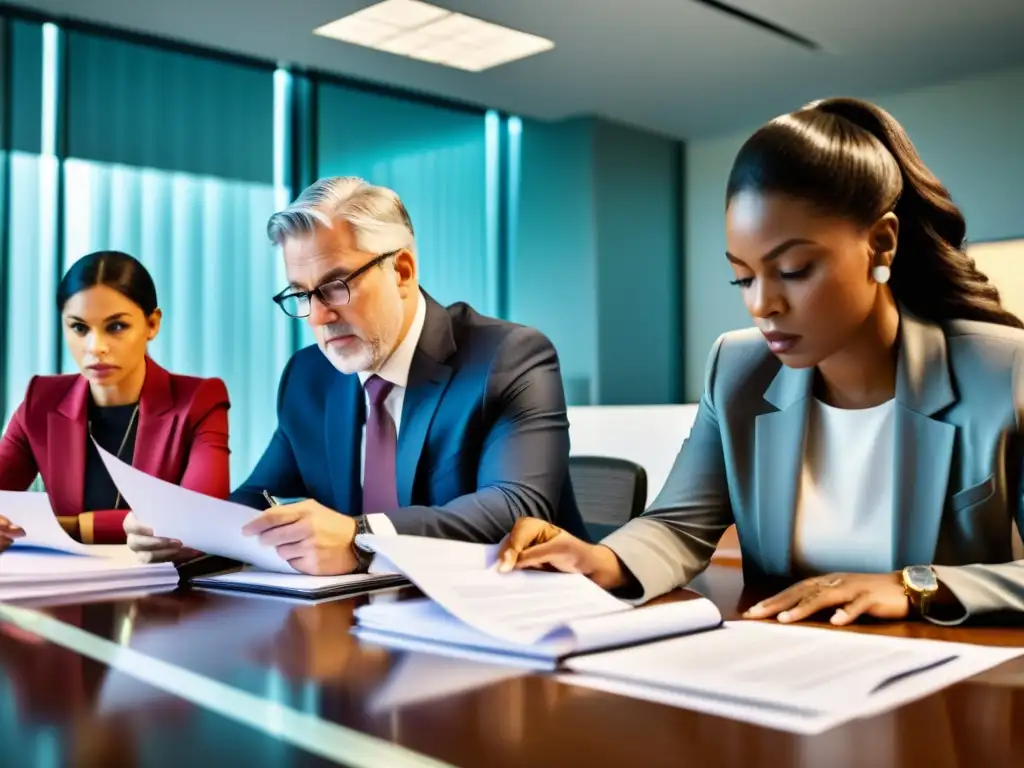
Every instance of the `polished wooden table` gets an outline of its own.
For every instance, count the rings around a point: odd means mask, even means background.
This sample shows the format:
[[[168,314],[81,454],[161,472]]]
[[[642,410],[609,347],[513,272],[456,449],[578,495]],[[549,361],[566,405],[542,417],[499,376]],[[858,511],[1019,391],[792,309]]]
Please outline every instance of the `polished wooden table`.
[[[1024,659],[1015,660],[973,679],[886,714],[853,722],[814,737],[797,736],[715,717],[561,683],[551,677],[361,644],[350,633],[353,609],[367,597],[311,605],[239,594],[181,590],[175,593],[39,608],[48,615],[146,655],[310,715],[398,744],[456,766],[759,766],[815,768],[925,766],[929,768],[1024,766]],[[7,625],[0,625],[0,765],[164,766],[203,765],[224,761],[249,768],[327,764],[324,760],[255,729],[140,682],[129,675]],[[909,623],[859,625],[852,630],[1024,647],[1022,626],[951,628]],[[714,565],[693,585],[733,618],[763,595],[744,591],[739,569]]]

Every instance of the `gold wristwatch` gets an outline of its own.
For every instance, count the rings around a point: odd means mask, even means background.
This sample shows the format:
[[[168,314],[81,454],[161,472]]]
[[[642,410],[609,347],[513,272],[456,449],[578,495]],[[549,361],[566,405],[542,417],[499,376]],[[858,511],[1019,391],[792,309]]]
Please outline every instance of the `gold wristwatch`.
[[[918,614],[923,617],[927,615],[928,608],[939,587],[937,577],[932,567],[927,565],[906,566],[902,572],[904,591],[911,605]]]

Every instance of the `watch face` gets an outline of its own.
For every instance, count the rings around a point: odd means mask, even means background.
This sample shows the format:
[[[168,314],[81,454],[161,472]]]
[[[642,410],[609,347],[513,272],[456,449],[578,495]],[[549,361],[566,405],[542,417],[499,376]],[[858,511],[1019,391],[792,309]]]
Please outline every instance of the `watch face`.
[[[913,589],[924,592],[934,591],[939,587],[934,572],[930,566],[911,566],[906,569],[908,583]]]

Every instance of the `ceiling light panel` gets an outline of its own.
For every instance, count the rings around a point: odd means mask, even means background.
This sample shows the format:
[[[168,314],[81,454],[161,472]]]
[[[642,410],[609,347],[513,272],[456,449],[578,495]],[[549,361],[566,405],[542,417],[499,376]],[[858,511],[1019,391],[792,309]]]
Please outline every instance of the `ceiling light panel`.
[[[344,42],[460,69],[477,72],[550,50],[555,46],[552,41],[441,8],[419,0],[386,0],[315,29],[314,34]]]

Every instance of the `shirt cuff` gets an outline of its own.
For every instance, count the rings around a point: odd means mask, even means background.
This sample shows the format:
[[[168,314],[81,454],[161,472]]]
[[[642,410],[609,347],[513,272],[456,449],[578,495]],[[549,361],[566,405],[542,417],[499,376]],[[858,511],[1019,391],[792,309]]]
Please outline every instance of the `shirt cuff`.
[[[367,524],[374,535],[397,535],[397,530],[386,514],[375,513],[366,515]]]

